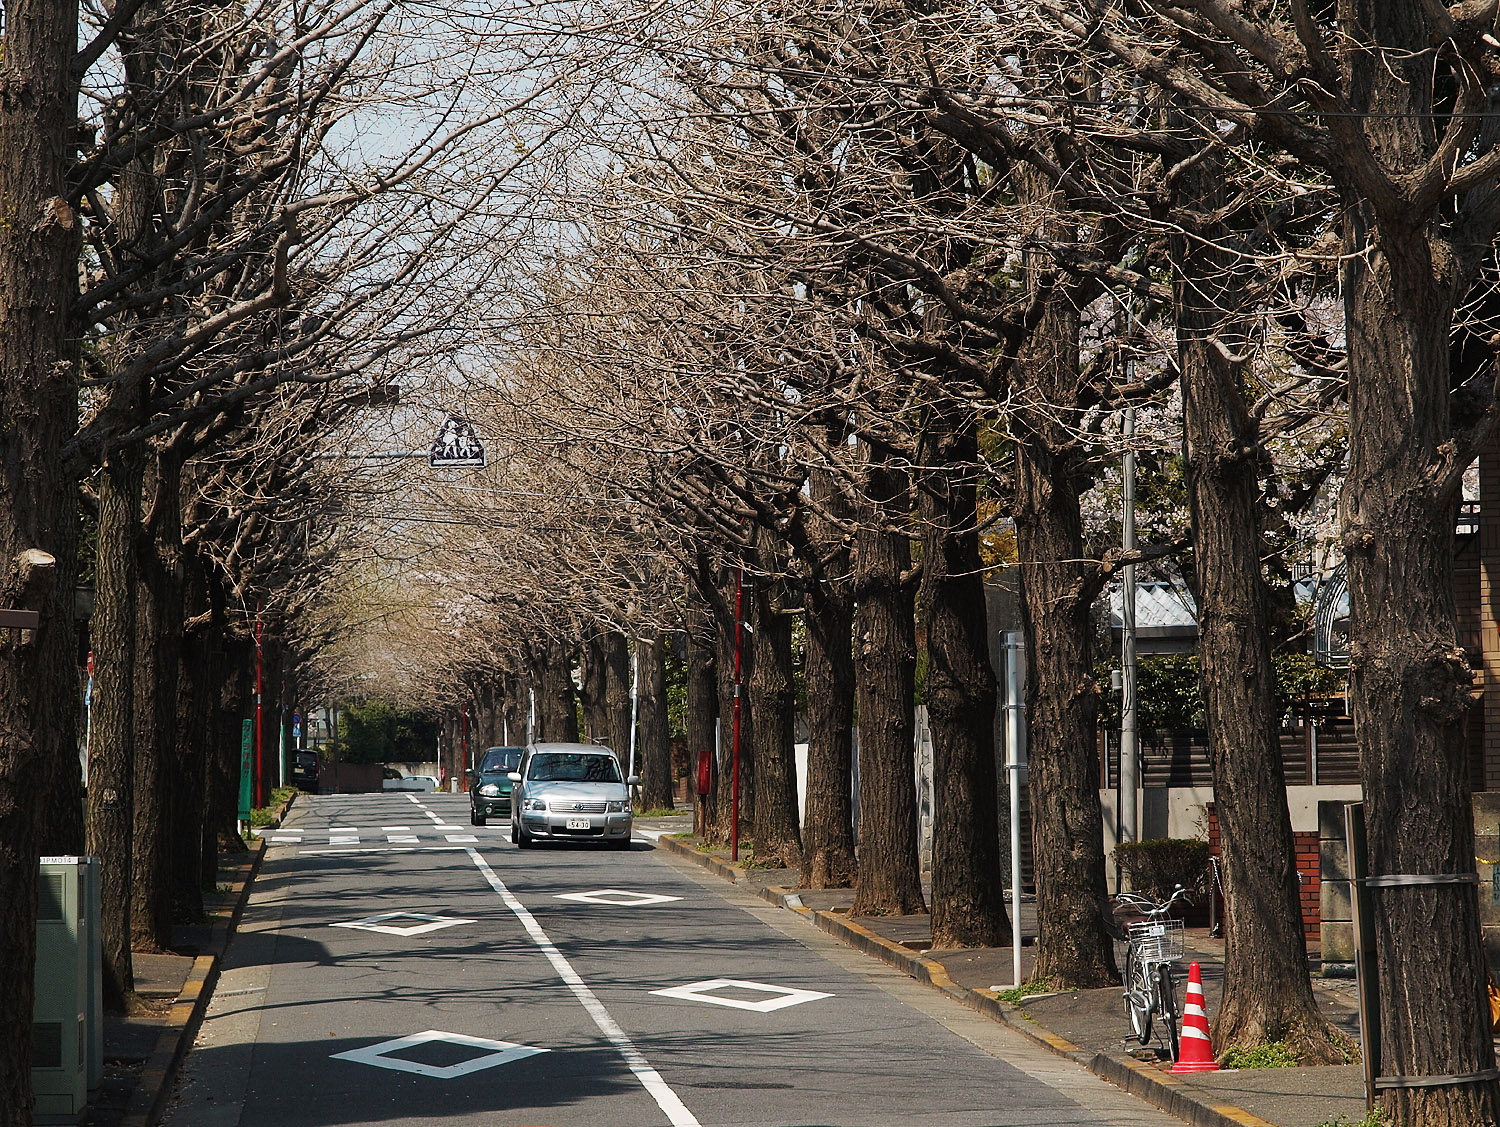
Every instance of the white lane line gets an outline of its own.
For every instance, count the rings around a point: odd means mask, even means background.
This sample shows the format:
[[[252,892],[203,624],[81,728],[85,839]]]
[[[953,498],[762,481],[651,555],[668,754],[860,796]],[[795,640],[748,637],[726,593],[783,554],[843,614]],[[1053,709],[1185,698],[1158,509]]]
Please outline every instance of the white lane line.
[[[415,847],[391,846],[339,848],[305,849],[299,850],[299,856],[334,855],[377,853],[405,853],[429,851],[438,852],[451,852],[466,851],[467,847],[456,845],[435,846]]]
[[[402,834],[387,834],[388,843],[395,844],[416,844],[420,841],[416,835]]]
[[[501,881],[477,850],[468,847],[466,852],[487,881],[513,913],[568,987],[589,1014],[601,1032],[619,1051],[627,1066],[666,1115],[673,1127],[702,1127],[699,1122],[649,1063],[566,959],[549,939],[531,914]]]
[[[424,803],[414,795],[408,794],[407,796],[429,819],[435,823],[435,828],[443,829],[446,828],[442,817],[434,813],[426,807]]]

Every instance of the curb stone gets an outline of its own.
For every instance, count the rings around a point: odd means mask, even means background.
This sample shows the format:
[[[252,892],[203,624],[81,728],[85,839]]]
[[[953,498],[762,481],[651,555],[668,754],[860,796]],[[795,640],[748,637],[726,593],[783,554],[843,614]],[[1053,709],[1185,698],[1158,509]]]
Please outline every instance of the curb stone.
[[[1158,1069],[1105,1053],[1087,1051],[1042,1026],[1023,1008],[1001,1001],[994,991],[960,986],[952,981],[942,964],[914,953],[835,912],[807,909],[795,892],[780,888],[755,886],[764,900],[807,916],[822,931],[967,1005],[973,1010],[1007,1026],[1041,1046],[1080,1065],[1123,1090],[1196,1127],[1273,1127],[1277,1126],[1234,1105],[1208,1103],[1194,1095],[1182,1081]],[[745,873],[720,859],[698,851],[669,835],[662,835],[655,844],[704,867],[736,885],[750,885]]]
[[[234,899],[228,916],[215,920],[206,952],[197,956],[131,1094],[120,1127],[154,1127],[160,1120],[181,1064],[199,1029],[218,978],[220,961],[245,908],[250,890],[265,854],[266,846],[263,839],[256,839],[249,849],[249,864],[231,886]],[[284,806],[278,815],[278,820],[287,812]]]

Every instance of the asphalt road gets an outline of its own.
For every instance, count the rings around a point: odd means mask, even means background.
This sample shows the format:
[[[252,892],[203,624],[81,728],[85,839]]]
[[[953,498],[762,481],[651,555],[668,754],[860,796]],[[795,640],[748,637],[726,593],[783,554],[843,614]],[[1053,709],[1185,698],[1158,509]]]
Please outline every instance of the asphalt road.
[[[571,845],[518,850],[508,842],[508,826],[470,827],[465,795],[393,794],[302,799],[269,851],[167,1118],[174,1127],[316,1127],[414,1124],[724,1127],[855,1125],[982,1127],[1005,1124],[1178,1124],[1090,1074],[823,934],[809,924],[638,841],[628,853]]]

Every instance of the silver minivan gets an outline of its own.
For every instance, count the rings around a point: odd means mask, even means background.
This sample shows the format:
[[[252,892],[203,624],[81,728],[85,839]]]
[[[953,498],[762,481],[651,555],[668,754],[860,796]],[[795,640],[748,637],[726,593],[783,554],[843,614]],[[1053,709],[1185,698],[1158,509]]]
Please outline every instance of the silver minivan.
[[[617,758],[609,748],[598,745],[571,743],[538,743],[527,746],[518,770],[508,775],[513,784],[511,807],[511,842],[524,849],[538,840],[606,842],[618,849],[629,849],[633,821],[629,787],[639,781],[635,776],[625,780]]]

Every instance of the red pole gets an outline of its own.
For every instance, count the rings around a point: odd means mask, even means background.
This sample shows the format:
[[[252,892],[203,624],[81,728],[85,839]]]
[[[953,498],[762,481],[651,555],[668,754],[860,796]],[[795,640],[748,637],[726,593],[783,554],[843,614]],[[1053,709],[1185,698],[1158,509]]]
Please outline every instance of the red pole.
[[[731,836],[731,861],[738,861],[739,800],[739,781],[742,685],[741,680],[742,629],[743,611],[743,564],[742,559],[738,568],[735,607],[735,650],[732,749],[733,772]]]
[[[262,702],[263,680],[262,643],[263,626],[258,605],[254,634],[256,649],[255,737],[254,784],[255,805],[262,806],[265,802],[262,760],[263,735],[262,728]]]

